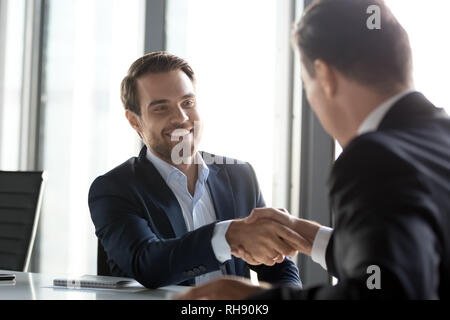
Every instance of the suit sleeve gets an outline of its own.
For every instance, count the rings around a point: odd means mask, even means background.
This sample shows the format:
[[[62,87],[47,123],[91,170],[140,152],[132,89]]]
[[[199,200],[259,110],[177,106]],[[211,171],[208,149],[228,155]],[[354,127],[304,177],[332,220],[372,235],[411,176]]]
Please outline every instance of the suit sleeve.
[[[204,226],[177,238],[164,239],[153,232],[147,220],[140,215],[141,209],[136,205],[137,201],[132,201],[132,196],[125,193],[114,180],[103,176],[96,179],[92,185],[89,194],[89,205],[92,219],[96,228],[96,234],[101,241],[109,258],[114,261],[125,275],[134,278],[146,287],[153,288],[180,283],[199,275],[219,269],[219,264],[214,255],[210,241],[214,229],[215,223]]]
[[[331,187],[332,205],[336,213],[336,224],[327,254],[327,263],[331,272],[339,274],[339,283],[335,286],[320,286],[304,290],[298,290],[288,287],[279,286],[250,298],[259,299],[272,298],[298,299],[435,299],[439,284],[439,253],[441,249],[436,230],[435,208],[430,200],[431,192],[426,183],[427,179],[416,172],[407,162],[378,144],[374,143],[357,153],[352,154],[353,161],[347,161],[348,165],[342,166],[336,170]],[[378,273],[373,267],[378,268]]]
[[[268,282],[274,284],[284,284],[302,288],[302,284],[299,275],[298,269],[293,261],[289,258],[285,258],[283,262],[275,264],[274,266],[269,266],[261,265],[255,266],[247,264],[249,268],[257,272],[259,280]],[[266,206],[254,170],[250,164],[248,164],[251,172],[251,176],[254,183],[254,187],[256,191],[256,195],[257,203],[256,207],[258,208]]]

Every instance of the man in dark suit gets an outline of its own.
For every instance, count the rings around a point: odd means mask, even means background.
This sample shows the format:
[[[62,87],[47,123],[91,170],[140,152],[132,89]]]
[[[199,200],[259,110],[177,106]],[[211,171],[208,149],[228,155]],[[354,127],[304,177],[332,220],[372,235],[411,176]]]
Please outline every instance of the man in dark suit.
[[[305,12],[295,31],[295,43],[300,52],[304,87],[310,103],[326,131],[342,144],[343,152],[332,167],[329,180],[329,198],[335,217],[334,230],[313,222],[292,217],[279,210],[266,208],[255,209],[246,222],[250,225],[261,218],[270,218],[291,228],[303,236],[310,244],[297,249],[319,263],[339,280],[336,286],[319,286],[303,290],[282,286],[276,286],[268,290],[237,280],[226,279],[211,282],[188,292],[179,298],[192,299],[196,298],[307,299],[444,299],[450,296],[450,119],[442,109],[438,109],[413,87],[411,51],[407,34],[386,6],[382,0],[324,0],[313,2]],[[368,13],[374,6],[379,9],[380,29],[370,27]],[[233,253],[245,259],[255,260],[250,249],[243,247]]]
[[[275,224],[267,219],[261,220],[256,229],[242,221],[254,208],[265,206],[255,174],[250,164],[197,151],[201,134],[202,124],[196,102],[194,73],[186,61],[165,52],[156,52],[144,56],[133,63],[121,85],[121,95],[128,121],[142,139],[145,145],[137,158],[132,158],[94,181],[89,191],[89,206],[96,233],[107,254],[111,275],[131,277],[150,288],[176,284],[188,285],[199,284],[224,275],[234,275],[249,277],[249,268],[256,271],[260,280],[301,286],[297,266],[287,257],[297,253],[293,248],[305,240],[286,226]],[[240,246],[250,247],[259,260],[251,265],[231,255],[231,250]]]

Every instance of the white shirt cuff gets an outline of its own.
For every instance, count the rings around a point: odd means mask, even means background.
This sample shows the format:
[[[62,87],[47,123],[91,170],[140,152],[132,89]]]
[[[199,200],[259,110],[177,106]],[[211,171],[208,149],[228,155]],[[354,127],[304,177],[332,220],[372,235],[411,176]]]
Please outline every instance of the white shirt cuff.
[[[332,235],[333,229],[325,226],[321,226],[318,231],[315,237],[312,248],[311,253],[311,257],[314,262],[319,263],[327,271],[326,260],[326,251],[331,235]]]
[[[231,249],[227,241],[225,236],[228,229],[232,221],[231,220],[224,221],[218,222],[215,226],[212,237],[211,242],[212,247],[217,260],[221,263],[223,263],[231,258]]]

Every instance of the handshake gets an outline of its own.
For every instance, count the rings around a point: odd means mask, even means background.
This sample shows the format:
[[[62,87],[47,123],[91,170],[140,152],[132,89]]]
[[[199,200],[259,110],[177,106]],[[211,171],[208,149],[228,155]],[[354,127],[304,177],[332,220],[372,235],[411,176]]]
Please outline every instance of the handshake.
[[[225,236],[233,255],[244,260],[249,264],[256,265],[263,264],[271,266],[282,262],[286,256],[294,256],[299,252],[307,255],[311,255],[312,246],[316,235],[321,225],[315,222],[297,218],[290,215],[285,209],[263,208],[255,208],[247,218],[233,220],[230,225]],[[262,282],[255,286],[249,279],[227,276],[193,288],[175,298],[179,300],[208,299],[225,299],[229,300],[242,299],[271,288],[270,283]]]
[[[247,218],[233,220],[229,227],[225,236],[233,255],[244,260],[249,264],[254,265],[264,264],[270,266],[282,262],[286,256],[293,257],[299,252],[310,256],[312,247],[316,235],[321,225],[315,222],[294,217],[290,215],[285,209],[265,208],[255,208]]]

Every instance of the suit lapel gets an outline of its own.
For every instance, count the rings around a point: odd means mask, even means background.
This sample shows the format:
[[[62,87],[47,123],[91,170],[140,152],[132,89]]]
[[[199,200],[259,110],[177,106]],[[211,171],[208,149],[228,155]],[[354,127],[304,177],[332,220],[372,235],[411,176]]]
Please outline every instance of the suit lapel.
[[[149,195],[152,199],[154,204],[161,209],[170,222],[173,233],[177,238],[187,233],[187,229],[182,212],[181,208],[175,196],[152,163],[146,157],[147,148],[144,145],[139,155],[139,168],[142,170],[146,186],[150,189]],[[162,219],[163,217],[155,215],[153,219]]]
[[[225,169],[220,167],[215,164],[212,164],[208,166],[210,172],[207,181],[214,206],[217,220],[221,221],[234,219],[236,216],[236,211],[233,191],[229,177]],[[235,275],[236,273],[234,260],[233,256],[232,259],[227,261],[224,266],[227,274]]]
[[[144,178],[144,182],[150,191],[149,195],[156,206],[160,208],[169,221],[172,229],[172,232],[177,238],[187,233],[187,229],[182,212],[181,208],[175,196],[151,162],[147,159],[146,154],[147,150],[145,145],[140,152],[138,160],[139,176],[142,174]],[[230,180],[226,170],[214,164],[208,166],[210,171],[207,181],[216,214],[217,220],[221,221],[234,219],[236,215],[234,196]],[[224,264],[227,274],[236,274],[235,268],[234,257]],[[163,217],[156,217],[153,219],[162,219]]]
[[[219,168],[215,165],[209,165],[210,173],[208,177],[207,182],[213,202],[217,219],[221,221],[226,220],[235,219],[235,212],[234,197],[230,181],[228,176],[226,170]]]

